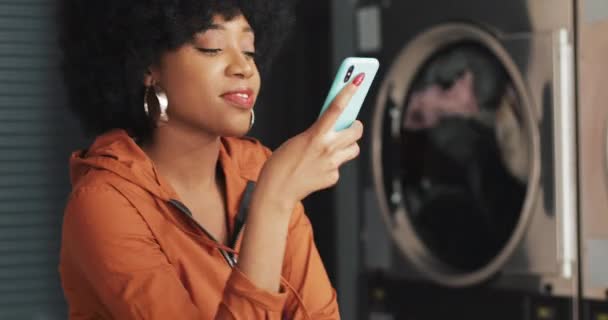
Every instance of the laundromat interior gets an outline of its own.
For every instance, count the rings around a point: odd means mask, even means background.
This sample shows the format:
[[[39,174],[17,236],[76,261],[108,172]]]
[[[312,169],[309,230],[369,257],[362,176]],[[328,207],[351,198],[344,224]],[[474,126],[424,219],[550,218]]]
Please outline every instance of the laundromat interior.
[[[357,118],[365,125],[359,157],[340,168],[340,180],[335,186],[312,194],[302,201],[314,231],[314,240],[338,300],[341,320],[608,320],[608,0],[306,0],[293,1],[295,22],[264,80],[256,106],[256,122],[249,134],[274,151],[289,139],[310,127],[316,120],[339,64],[347,57],[372,57],[381,65]],[[0,0],[0,320],[50,320],[70,318],[58,271],[63,213],[71,188],[68,165],[70,153],[91,143],[69,111],[59,63],[56,0]]]

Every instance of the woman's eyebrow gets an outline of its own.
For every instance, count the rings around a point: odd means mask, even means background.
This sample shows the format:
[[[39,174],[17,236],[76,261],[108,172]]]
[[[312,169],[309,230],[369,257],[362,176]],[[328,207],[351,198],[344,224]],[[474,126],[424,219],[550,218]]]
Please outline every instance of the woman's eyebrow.
[[[220,30],[225,31],[226,29],[224,25],[220,24],[212,24],[206,29],[209,30]],[[243,32],[249,32],[253,33],[253,29],[251,27],[247,26],[242,29]]]

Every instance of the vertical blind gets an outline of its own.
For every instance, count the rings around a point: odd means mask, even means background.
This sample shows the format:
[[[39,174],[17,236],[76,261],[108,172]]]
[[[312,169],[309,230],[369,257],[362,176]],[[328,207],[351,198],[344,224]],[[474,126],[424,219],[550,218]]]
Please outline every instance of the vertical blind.
[[[66,308],[61,289],[57,270],[63,207],[70,188],[69,183],[68,160],[70,151],[83,144],[78,126],[67,110],[59,70],[59,56],[55,23],[56,0],[0,0],[0,319],[66,319]]]

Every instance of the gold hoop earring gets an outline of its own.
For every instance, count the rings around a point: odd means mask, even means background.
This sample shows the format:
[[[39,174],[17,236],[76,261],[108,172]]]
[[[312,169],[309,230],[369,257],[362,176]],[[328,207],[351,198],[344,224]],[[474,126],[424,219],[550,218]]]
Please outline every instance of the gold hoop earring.
[[[255,122],[255,113],[253,109],[254,108],[250,109],[251,116],[250,121],[250,125],[249,129],[251,129],[253,126]]]
[[[153,117],[158,120],[162,122],[168,122],[169,118],[167,113],[168,105],[168,99],[165,93],[159,90],[156,90],[153,85],[146,87],[144,95],[144,111],[148,117]],[[151,87],[154,92],[155,100],[152,100],[150,104],[148,100]]]

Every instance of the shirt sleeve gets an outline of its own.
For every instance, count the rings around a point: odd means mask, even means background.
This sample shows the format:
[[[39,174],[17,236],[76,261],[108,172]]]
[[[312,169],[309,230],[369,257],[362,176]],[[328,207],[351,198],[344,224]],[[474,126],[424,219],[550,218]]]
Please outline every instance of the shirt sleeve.
[[[282,286],[279,293],[273,293],[256,287],[254,283],[243,273],[236,267],[229,278],[219,310],[215,319],[237,320],[256,319],[281,320],[282,316],[287,296],[287,294]]]
[[[315,320],[330,320],[340,319],[336,292],[330,281],[314,241],[312,225],[304,212],[304,208],[300,203],[294,212],[289,233],[283,270],[284,276],[289,283],[300,295],[302,303],[294,295],[290,295],[286,303],[285,310],[288,319],[306,319],[306,312]]]

